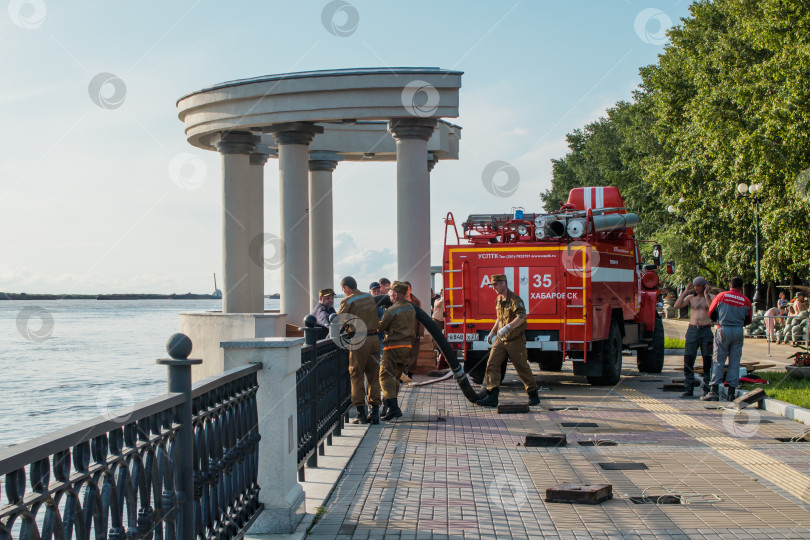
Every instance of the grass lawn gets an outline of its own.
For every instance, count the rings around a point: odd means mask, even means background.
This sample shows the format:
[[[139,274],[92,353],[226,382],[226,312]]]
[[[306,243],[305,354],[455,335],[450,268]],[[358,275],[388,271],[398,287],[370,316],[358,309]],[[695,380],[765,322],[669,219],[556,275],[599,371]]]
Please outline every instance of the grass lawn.
[[[681,349],[685,347],[685,339],[680,339],[668,337],[665,337],[665,349]]]
[[[802,379],[789,377],[787,373],[782,371],[757,371],[756,375],[768,381],[769,385],[744,384],[740,387],[749,390],[760,387],[764,390],[769,397],[805,408],[810,408],[810,379]]]

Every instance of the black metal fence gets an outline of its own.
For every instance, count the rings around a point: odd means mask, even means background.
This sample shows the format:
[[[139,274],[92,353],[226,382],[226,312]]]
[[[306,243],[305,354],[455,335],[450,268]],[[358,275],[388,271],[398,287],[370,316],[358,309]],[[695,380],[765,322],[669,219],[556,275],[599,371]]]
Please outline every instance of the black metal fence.
[[[197,536],[205,538],[235,538],[242,534],[263,509],[259,501],[258,469],[259,440],[256,394],[258,390],[257,374],[262,368],[260,362],[252,365],[238,368],[198,382],[192,390],[193,423],[195,440],[194,449],[194,493]]]
[[[186,359],[187,354],[157,362],[169,366],[169,393],[97,418],[0,451],[0,474],[6,498],[0,492],[0,540],[72,539],[83,540],[163,539],[230,538],[240,537],[261,509],[257,486],[258,440],[256,397],[258,364],[235,369],[191,386],[191,365],[201,361]]]
[[[304,329],[307,344],[302,349],[302,364],[296,375],[298,418],[298,481],[305,481],[305,466],[318,467],[318,455],[325,455],[325,445],[331,445],[333,434],[339,436],[348,418],[347,412],[351,404],[351,388],[348,369],[348,361],[349,351],[339,346],[329,338],[316,342],[317,329],[310,327]]]

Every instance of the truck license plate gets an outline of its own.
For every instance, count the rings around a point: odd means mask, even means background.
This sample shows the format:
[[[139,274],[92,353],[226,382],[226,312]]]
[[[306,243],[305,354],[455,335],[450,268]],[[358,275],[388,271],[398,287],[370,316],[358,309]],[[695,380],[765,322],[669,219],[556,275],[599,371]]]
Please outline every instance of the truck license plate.
[[[464,335],[461,333],[448,333],[447,336],[448,341],[453,342],[460,342],[464,341]],[[466,337],[466,341],[470,342],[471,341],[478,341],[478,333],[467,333]]]

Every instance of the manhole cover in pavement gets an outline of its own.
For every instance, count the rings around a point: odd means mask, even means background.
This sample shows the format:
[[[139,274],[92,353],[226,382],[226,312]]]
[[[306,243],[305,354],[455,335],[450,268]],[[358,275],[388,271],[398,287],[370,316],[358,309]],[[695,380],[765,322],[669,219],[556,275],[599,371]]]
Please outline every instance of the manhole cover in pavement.
[[[599,463],[599,464],[603,470],[647,470],[648,468],[645,463],[641,462],[618,462],[614,463]]]
[[[680,497],[671,495],[662,495],[658,496],[654,496],[632,497],[629,498],[633,503],[638,504],[681,504],[681,500]]]
[[[618,442],[611,440],[589,440],[587,441],[580,441],[577,443],[581,446],[618,446]]]
[[[562,422],[561,425],[563,427],[598,427],[598,423],[588,422]]]

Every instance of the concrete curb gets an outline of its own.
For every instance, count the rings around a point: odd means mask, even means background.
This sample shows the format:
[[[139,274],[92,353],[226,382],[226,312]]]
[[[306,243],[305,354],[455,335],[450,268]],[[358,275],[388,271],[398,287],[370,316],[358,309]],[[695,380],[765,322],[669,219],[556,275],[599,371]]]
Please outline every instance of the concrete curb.
[[[810,410],[772,398],[765,398],[759,403],[758,409],[777,414],[787,419],[793,420],[802,423],[806,425],[810,425]],[[749,391],[738,389],[736,392],[736,397],[740,397]]]
[[[683,356],[684,349],[664,349],[664,356]],[[638,355],[635,350],[629,352],[629,354],[625,350],[623,354],[627,356],[632,356],[634,357]]]

